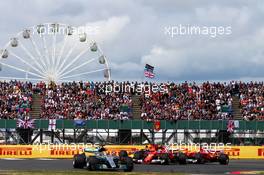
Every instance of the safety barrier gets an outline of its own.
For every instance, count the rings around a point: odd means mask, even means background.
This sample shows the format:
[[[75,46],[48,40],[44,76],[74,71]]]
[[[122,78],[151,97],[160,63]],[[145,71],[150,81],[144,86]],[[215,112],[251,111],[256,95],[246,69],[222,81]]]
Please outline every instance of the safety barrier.
[[[126,120],[122,121],[118,120],[86,120],[84,125],[81,128],[88,129],[154,129],[154,122],[150,121],[136,120]],[[220,120],[196,120],[194,121],[190,120],[168,121],[162,120],[161,119],[159,129],[193,129],[198,130],[202,129],[207,130],[226,130],[228,121]],[[264,131],[264,121],[244,121],[239,121],[239,126],[234,129],[237,130],[241,130],[241,131],[245,130]],[[74,124],[74,120],[56,120],[56,129],[73,129],[80,128]],[[17,120],[6,120],[0,119],[0,128],[4,128],[8,129],[17,127]],[[35,129],[48,129],[49,125],[49,120],[35,120]]]
[[[234,146],[230,149],[225,151],[229,156],[230,158],[235,159],[264,159],[264,146]]]
[[[74,145],[45,145],[39,144],[41,145],[0,145],[0,158],[71,158],[76,154],[82,153],[83,148],[92,147],[91,145],[82,145],[84,144]],[[109,154],[119,154],[117,153],[121,150],[125,150],[130,154],[132,154],[137,150],[144,148],[144,146],[136,146],[126,145],[122,146],[118,145],[112,145],[110,146],[105,146],[107,149]]]
[[[85,145],[79,144],[81,145],[0,145],[0,158],[57,158],[55,159],[62,158],[72,158],[74,155],[82,152],[83,148],[90,147],[92,145]],[[264,146],[231,146],[231,148],[225,148],[224,150],[226,154],[228,154],[231,159],[264,159]],[[128,151],[128,154],[132,154],[136,151],[144,148],[146,146],[138,145],[109,145],[105,146],[109,154],[115,154],[117,155],[120,150],[124,150]]]

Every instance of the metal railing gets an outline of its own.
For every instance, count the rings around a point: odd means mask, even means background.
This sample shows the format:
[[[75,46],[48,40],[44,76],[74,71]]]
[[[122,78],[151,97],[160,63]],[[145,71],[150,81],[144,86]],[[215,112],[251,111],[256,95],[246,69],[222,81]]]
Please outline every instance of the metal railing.
[[[155,122],[139,120],[86,120],[84,126],[76,126],[74,120],[56,120],[56,129],[74,129],[78,128],[91,129],[154,129]],[[170,121],[160,120],[160,129],[178,129],[201,130],[226,130],[228,121],[222,120],[186,120]],[[245,121],[241,120],[239,123],[239,127],[235,128],[235,130],[246,131],[246,130],[259,131],[264,131],[264,121]],[[17,128],[17,120],[8,120],[0,119],[0,128],[11,129]],[[49,126],[49,120],[35,120],[35,129],[47,129]]]

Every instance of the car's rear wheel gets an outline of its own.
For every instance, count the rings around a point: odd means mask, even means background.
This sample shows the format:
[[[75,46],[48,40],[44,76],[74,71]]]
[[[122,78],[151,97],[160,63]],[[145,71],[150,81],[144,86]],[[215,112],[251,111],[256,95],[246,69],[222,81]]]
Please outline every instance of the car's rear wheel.
[[[73,167],[76,168],[84,168],[84,167],[86,163],[85,159],[86,159],[85,155],[81,154],[78,154],[74,156],[73,161]]]
[[[205,162],[205,160],[201,153],[196,153],[195,156],[195,158],[198,164],[204,164]]]
[[[170,161],[169,155],[164,153],[165,154],[161,154],[160,159],[163,160],[165,161],[161,164],[166,165],[167,165],[171,162]]]
[[[131,172],[134,168],[133,159],[130,157],[126,157],[124,158],[125,162],[125,163],[127,167],[124,171],[127,172]]]
[[[89,170],[90,164],[90,160],[89,162],[90,158],[91,157],[87,157],[86,160],[86,169]]]
[[[119,153],[119,157],[121,158],[128,157],[128,155],[127,151],[123,150],[122,149]]]
[[[144,160],[145,156],[145,151],[138,151],[134,153],[133,159],[138,160]],[[136,160],[135,163],[138,163]]]
[[[187,162],[187,157],[184,153],[180,152],[179,155],[178,160],[180,165],[185,165]]]
[[[220,164],[223,165],[228,165],[229,163],[229,156],[225,154],[220,154],[218,159]]]
[[[139,160],[144,158],[144,151],[137,151],[136,153],[135,151],[133,158]]]

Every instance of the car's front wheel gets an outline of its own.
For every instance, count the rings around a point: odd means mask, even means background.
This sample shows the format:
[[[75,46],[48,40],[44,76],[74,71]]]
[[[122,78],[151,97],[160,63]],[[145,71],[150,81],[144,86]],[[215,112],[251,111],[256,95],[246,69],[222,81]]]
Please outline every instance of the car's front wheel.
[[[99,164],[99,160],[95,157],[89,157],[89,159],[87,161],[86,166],[87,164],[87,169],[91,171],[96,171],[97,169],[97,165]]]
[[[179,155],[178,160],[180,165],[184,165],[187,164],[187,157],[184,153],[180,152]]]
[[[74,155],[73,162],[73,167],[76,168],[83,168],[84,167],[86,162],[85,161],[86,158],[85,155],[81,154],[76,154],[78,155]]]
[[[220,164],[223,165],[228,165],[229,163],[229,156],[225,154],[220,154],[218,159]]]

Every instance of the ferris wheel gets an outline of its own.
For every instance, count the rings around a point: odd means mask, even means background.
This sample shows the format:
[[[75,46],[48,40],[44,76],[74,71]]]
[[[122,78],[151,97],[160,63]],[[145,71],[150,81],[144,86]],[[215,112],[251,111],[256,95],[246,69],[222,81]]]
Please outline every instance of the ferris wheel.
[[[100,48],[97,42],[84,30],[79,30],[80,28],[58,23],[45,23],[30,27],[25,29],[14,36],[10,40],[0,52],[0,64],[1,68],[0,75],[0,79],[11,80],[15,80],[48,81],[61,82],[79,80],[90,80],[94,78],[103,77],[110,81],[111,78],[109,64],[107,59]]]

